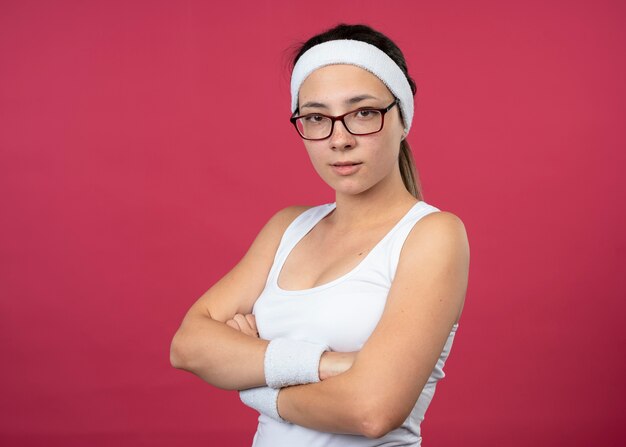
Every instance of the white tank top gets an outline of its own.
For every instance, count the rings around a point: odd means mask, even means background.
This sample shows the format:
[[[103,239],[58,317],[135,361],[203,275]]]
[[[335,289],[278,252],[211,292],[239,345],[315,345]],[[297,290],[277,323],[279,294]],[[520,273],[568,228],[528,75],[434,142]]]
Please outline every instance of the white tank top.
[[[308,289],[291,291],[279,288],[277,279],[284,263],[292,249],[312,228],[335,208],[336,202],[310,208],[298,216],[287,228],[281,240],[264,289],[252,308],[260,338],[268,340],[280,337],[326,344],[334,351],[343,352],[357,351],[361,349],[375,328],[383,312],[387,296],[396,271],[401,249],[408,234],[416,222],[424,216],[441,210],[420,200],[405,215],[366,256],[354,269],[340,277],[325,284]],[[339,434],[318,431],[287,422],[279,422],[261,413],[252,447],[323,447],[421,446],[420,424],[434,394],[437,381],[445,376],[443,367],[450,351],[458,323],[452,329],[438,361],[414,408],[401,426],[379,439],[371,439],[364,436]]]

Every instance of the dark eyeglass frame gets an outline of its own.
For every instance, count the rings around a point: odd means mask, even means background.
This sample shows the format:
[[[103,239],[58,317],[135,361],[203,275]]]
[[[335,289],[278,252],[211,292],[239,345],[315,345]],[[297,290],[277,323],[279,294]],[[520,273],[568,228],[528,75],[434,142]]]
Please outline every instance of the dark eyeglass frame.
[[[394,97],[394,101],[388,106],[383,108],[366,107],[350,111],[344,114],[337,116],[332,116],[319,113],[311,113],[297,116],[293,116],[289,119],[302,139],[313,141],[319,141],[327,139],[332,136],[334,129],[334,125],[336,121],[341,121],[344,127],[350,134],[358,136],[370,135],[381,131],[384,126],[384,118],[386,113],[399,103],[398,99]],[[381,125],[379,129],[375,131],[366,133],[357,133],[350,131],[344,120],[346,116],[361,111],[376,111],[381,113]],[[329,135],[323,138],[308,138],[302,135],[297,125],[297,120],[312,115],[325,117],[331,120],[331,126]]]

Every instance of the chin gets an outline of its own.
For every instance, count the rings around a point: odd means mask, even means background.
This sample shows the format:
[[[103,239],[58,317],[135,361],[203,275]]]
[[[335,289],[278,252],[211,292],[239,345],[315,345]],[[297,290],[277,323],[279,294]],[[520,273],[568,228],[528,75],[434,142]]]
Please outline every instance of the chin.
[[[325,176],[320,175],[321,179],[331,188],[337,193],[348,195],[358,195],[372,188],[376,184],[371,184],[371,180],[368,181],[364,176],[358,176],[339,178],[335,175]]]
[[[370,189],[370,187],[360,184],[347,185],[343,184],[344,185],[338,184],[340,185],[334,184],[336,185],[329,184],[330,187],[335,190],[336,193],[347,195],[357,195],[362,193]]]

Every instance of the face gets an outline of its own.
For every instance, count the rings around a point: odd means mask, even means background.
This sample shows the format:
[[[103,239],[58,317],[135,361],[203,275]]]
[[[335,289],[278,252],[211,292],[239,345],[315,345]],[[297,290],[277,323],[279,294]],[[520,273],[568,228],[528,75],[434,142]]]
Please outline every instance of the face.
[[[361,136],[350,134],[339,120],[335,122],[332,135],[328,139],[316,141],[303,140],[307,151],[315,169],[322,179],[338,193],[356,195],[374,188],[383,188],[392,182],[394,176],[399,176],[398,159],[400,144],[403,134],[403,127],[398,104],[385,113],[383,129],[378,133]],[[336,116],[364,107],[385,108],[395,100],[392,94],[379,78],[367,71],[355,66],[342,64],[325,66],[316,70],[302,83],[299,93],[299,115],[314,113]],[[340,162],[354,162],[356,166],[339,168],[335,165]]]

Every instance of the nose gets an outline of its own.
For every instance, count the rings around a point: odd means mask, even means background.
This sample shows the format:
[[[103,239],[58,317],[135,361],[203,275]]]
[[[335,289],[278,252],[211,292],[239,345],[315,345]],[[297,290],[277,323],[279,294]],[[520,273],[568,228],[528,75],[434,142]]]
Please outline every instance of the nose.
[[[356,141],[353,135],[348,131],[344,125],[340,120],[336,120],[329,140],[331,149],[347,149],[351,148],[355,145]]]

